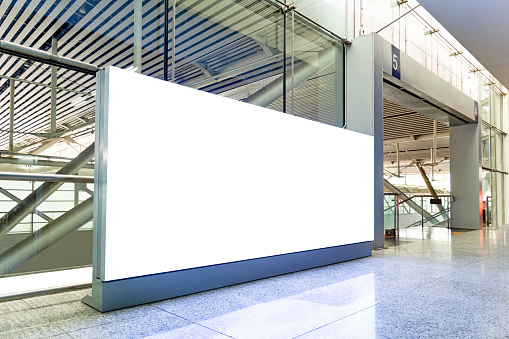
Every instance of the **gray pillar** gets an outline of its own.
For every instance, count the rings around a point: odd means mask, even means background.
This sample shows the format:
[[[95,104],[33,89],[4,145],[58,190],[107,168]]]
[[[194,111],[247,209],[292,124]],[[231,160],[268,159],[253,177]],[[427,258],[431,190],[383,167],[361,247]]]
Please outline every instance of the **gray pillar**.
[[[384,244],[383,187],[383,89],[382,38],[373,33],[356,39],[347,47],[346,80],[346,125],[347,129],[374,136],[374,248],[382,248]],[[359,222],[362,222],[362,216],[359,216]]]
[[[450,127],[450,160],[451,182],[451,192],[453,199],[451,210],[451,227],[463,229],[480,229],[482,226],[482,183],[481,132],[481,123],[476,123]]]

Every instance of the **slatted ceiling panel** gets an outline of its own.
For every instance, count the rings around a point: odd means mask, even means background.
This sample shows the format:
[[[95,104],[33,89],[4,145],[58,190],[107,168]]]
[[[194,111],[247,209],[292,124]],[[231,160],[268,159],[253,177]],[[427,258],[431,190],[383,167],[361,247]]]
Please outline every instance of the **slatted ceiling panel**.
[[[408,115],[400,117],[396,117],[384,118],[384,139],[389,139],[409,136],[416,135],[420,135],[433,133],[433,120],[429,118],[416,113],[417,114]],[[448,132],[448,128],[446,126],[437,124],[437,132]]]
[[[393,116],[407,114],[411,114],[415,113],[415,112],[402,106],[395,103],[384,98],[383,103],[383,117],[385,118]]]
[[[400,160],[408,162],[410,160],[423,160],[427,162],[431,160],[431,148],[426,148],[424,149],[418,149],[412,150],[400,151]],[[449,147],[437,147],[437,159],[449,158],[450,152]],[[396,152],[390,151],[392,152],[384,153],[384,161],[397,161],[397,157]]]
[[[400,153],[400,160],[406,161],[411,160],[423,160],[426,162],[430,161],[431,157],[431,149],[421,149],[417,150],[410,151],[410,150]],[[445,158],[450,156],[450,151],[448,147],[444,148],[437,148],[437,159]],[[390,153],[388,154],[384,154],[384,161],[397,161],[396,153]]]
[[[407,137],[415,135],[426,135],[433,134],[433,120],[388,100],[384,99],[384,117],[383,121],[384,135],[384,140],[390,139]],[[400,161],[407,162],[413,160],[420,160],[426,162],[431,161],[431,149],[433,146],[433,139],[404,142],[399,143],[400,154]],[[450,158],[449,137],[441,137],[437,139],[437,159]],[[396,163],[397,159],[396,148],[396,144],[384,144],[384,161],[387,167],[388,162]],[[448,127],[438,122],[437,129],[438,133],[450,131]],[[449,169],[449,165],[447,161],[434,169],[447,172]],[[413,167],[406,169],[406,174],[418,174],[417,170]]]
[[[31,132],[39,131],[45,126],[36,123],[45,117],[49,119],[50,105],[50,89],[37,86],[31,84],[18,82],[16,85],[16,102],[15,111],[18,116],[15,120],[16,131]],[[68,117],[79,113],[86,105],[82,107],[75,107],[71,106],[71,101],[80,96],[70,92],[57,90],[57,111],[59,119],[63,124]],[[58,86],[79,90],[82,89],[80,85],[68,80],[65,76],[59,76]],[[48,71],[44,71],[44,80],[40,77],[34,79],[50,85],[50,77],[46,75]],[[95,78],[92,76],[80,74],[81,79],[85,80],[87,77],[95,85]],[[2,99],[2,104],[4,100],[8,103],[9,99],[7,96]],[[1,118],[8,119],[8,113]],[[46,70],[50,69],[43,67]],[[47,112],[47,114],[40,114]]]
[[[416,135],[431,134],[433,133],[433,120],[423,115],[417,113],[402,106],[385,99],[383,102],[384,117],[383,121],[384,129],[384,140],[389,139],[405,137]],[[448,132],[449,130],[448,126],[446,126],[438,122],[437,127],[437,132]]]
[[[433,146],[433,139],[428,139],[426,140],[407,142],[403,142],[399,143],[400,153],[408,150],[425,149],[431,149]],[[449,138],[437,138],[437,148],[444,148],[449,147]],[[392,144],[384,144],[383,149],[385,153],[392,153],[396,152],[396,143]]]

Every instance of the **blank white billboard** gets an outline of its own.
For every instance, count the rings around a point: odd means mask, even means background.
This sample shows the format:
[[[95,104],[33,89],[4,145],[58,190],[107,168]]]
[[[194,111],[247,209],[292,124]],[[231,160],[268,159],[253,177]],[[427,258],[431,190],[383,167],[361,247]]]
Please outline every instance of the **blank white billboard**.
[[[104,270],[100,279],[106,281],[335,246],[373,240],[373,137],[334,127],[207,93],[116,68],[108,67],[108,88],[101,89],[101,97],[107,104],[103,128],[107,130],[108,142],[99,146],[107,159],[105,208]]]

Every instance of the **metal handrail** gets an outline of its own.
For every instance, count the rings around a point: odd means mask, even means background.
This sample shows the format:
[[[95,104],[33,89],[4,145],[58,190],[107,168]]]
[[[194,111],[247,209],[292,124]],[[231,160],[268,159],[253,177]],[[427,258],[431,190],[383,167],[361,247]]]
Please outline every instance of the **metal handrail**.
[[[46,51],[44,51],[34,48],[21,45],[3,40],[0,40],[0,52],[11,55],[51,65],[76,71],[88,74],[95,75],[101,68],[91,64],[65,57],[54,55]]]
[[[422,224],[438,217],[444,214],[444,213],[446,214],[450,211],[450,207],[449,207],[445,209],[445,210],[437,212],[437,213],[429,217],[424,219],[425,220],[420,220],[409,225],[404,228],[416,227],[420,224]]]
[[[428,198],[426,197],[432,198],[439,197],[450,198],[453,196],[451,195],[442,194],[436,195],[431,195],[427,194],[429,195],[414,195],[404,200],[399,200],[398,204],[401,205],[406,202],[411,200],[414,198]],[[384,213],[394,207],[392,206],[391,206],[384,210]],[[390,194],[384,193],[384,196],[396,195],[394,194]]]
[[[71,175],[57,174],[46,174],[24,173],[0,172],[0,180],[32,181],[55,182],[83,183],[94,183],[94,177],[90,176]]]

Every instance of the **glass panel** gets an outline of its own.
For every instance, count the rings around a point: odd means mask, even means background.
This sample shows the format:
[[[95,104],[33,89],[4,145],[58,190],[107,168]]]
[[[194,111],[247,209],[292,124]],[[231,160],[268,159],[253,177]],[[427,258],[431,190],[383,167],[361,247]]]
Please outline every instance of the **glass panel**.
[[[354,32],[355,0],[335,0],[331,1],[327,0],[295,0],[298,12],[331,31],[341,36],[353,38],[356,33]]]
[[[376,32],[395,19],[400,16],[400,8],[396,2],[385,1],[365,0],[364,3],[364,11],[363,15],[364,21],[364,33]],[[399,39],[399,23],[396,23],[382,30],[379,34],[385,39],[399,48],[400,44]],[[403,10],[401,14],[404,14]]]
[[[484,125],[482,125],[481,128],[481,142],[482,162],[482,166],[486,167],[490,167],[491,150],[490,129]]]
[[[33,246],[40,253],[32,259],[27,261],[18,261],[22,253],[26,253],[26,246],[24,251],[17,244],[22,240],[32,237],[32,241],[36,241],[40,236],[37,231],[44,228],[52,219],[56,219],[91,196],[93,192],[93,184],[79,184],[65,183],[46,200],[30,213],[9,232],[4,236],[0,238],[0,251],[11,249],[16,249],[20,255],[15,258],[9,257],[0,261],[0,276],[7,276],[45,271],[66,269],[87,266],[91,265],[92,257],[92,220],[88,221],[77,230],[70,230],[64,238],[54,243],[46,250],[41,245]],[[39,182],[17,181],[0,181],[0,215],[3,216],[17,205],[16,199],[24,199],[44,183]],[[10,270],[5,269],[6,262],[3,260],[9,260],[8,265],[14,266]]]
[[[431,65],[430,59],[431,55],[429,51],[430,46],[426,38],[430,38],[424,35],[425,31],[423,27],[421,22],[416,18],[410,14],[410,15],[405,16],[407,25],[406,28],[406,32],[407,38],[405,42],[405,49],[407,54],[422,65],[428,67]]]
[[[396,235],[397,223],[398,212],[398,208],[395,204],[396,195],[392,194],[384,194],[384,227],[386,236],[392,236]]]
[[[58,171],[94,142],[95,98],[95,76],[76,72],[4,55],[4,60],[17,70],[13,73],[13,109],[12,150],[10,144],[11,80],[1,78],[0,83],[0,98],[6,104],[1,107],[1,114],[5,117],[0,128],[1,171],[19,173],[24,175],[39,174],[51,175]],[[51,270],[58,270],[92,265],[92,225],[91,220],[86,220],[81,224],[64,232],[65,238],[50,238],[48,250],[39,240],[44,234],[48,234],[46,226],[92,195],[93,191],[93,184],[64,184],[59,187],[56,183],[49,184],[55,189],[43,188],[47,194],[40,193],[42,182],[18,181],[0,181],[0,225],[0,276]],[[78,169],[79,174],[94,177],[93,163],[89,163]],[[34,242],[32,247],[18,245],[20,241],[30,236]],[[8,248],[16,254],[13,258],[6,254]],[[76,170],[61,172],[61,174],[76,174]],[[27,202],[37,200],[35,209]],[[90,219],[92,214],[92,205],[89,205]],[[40,192],[31,197],[33,191]]]
[[[314,28],[301,15],[295,15],[295,32],[294,41],[295,45],[293,75],[290,71],[289,88],[295,87],[293,91],[289,90],[287,94],[287,101],[289,105],[287,112],[308,119],[336,126],[343,126],[343,45],[325,36],[318,28]]]
[[[433,196],[425,195],[413,195],[409,201],[400,204],[400,215],[399,219],[400,229],[415,227],[449,227],[450,207],[450,195],[439,195],[437,198],[441,200],[439,205],[436,200],[432,203]],[[409,205],[413,203],[413,206]]]
[[[142,73],[149,76],[164,79],[164,32],[165,28],[164,21],[164,0],[158,0],[156,1],[144,1],[143,9],[142,50]],[[170,1],[168,12],[168,48],[167,52],[168,68],[167,67],[168,80],[171,80],[172,68],[172,38],[173,22],[172,24],[173,14],[172,1]]]
[[[490,86],[491,112],[490,120],[492,125],[500,129],[503,128],[502,119],[503,115],[502,112],[502,97],[499,92],[492,87]]]
[[[282,81],[284,49],[284,29],[285,19],[281,12],[280,8],[262,1],[222,1],[211,4],[189,0],[178,1],[177,12],[176,61],[176,79],[177,83],[238,100],[242,100],[281,111],[283,110],[282,104],[274,104],[275,100],[282,96]],[[253,94],[273,83],[272,92],[265,96],[260,95],[256,98]],[[290,32],[286,31],[287,41],[290,41]]]
[[[497,145],[496,150],[496,154],[495,158],[497,159],[497,169],[501,171],[505,171],[504,144],[504,136],[502,133],[496,132],[496,143]]]
[[[496,173],[496,197],[494,203],[494,211],[495,215],[493,221],[496,226],[505,224],[505,212],[504,197],[505,199],[504,185],[505,175],[501,173]]]
[[[491,172],[484,170],[482,172],[482,188],[483,196],[482,200],[483,202],[483,220],[486,224],[487,217],[486,213],[486,209],[491,209],[490,203],[491,204],[490,200],[492,196],[492,172]],[[487,206],[486,203],[488,203],[488,204]]]
[[[485,122],[491,123],[490,104],[490,88],[488,84],[484,83],[482,83],[480,88],[479,99],[480,112],[482,120],[487,121]]]
[[[429,214],[426,214],[423,223],[425,227],[432,227],[436,226],[443,227],[449,227],[449,216],[450,200],[449,196],[438,196],[441,202],[440,204],[432,203],[435,198],[429,197],[424,197],[424,210]]]
[[[437,74],[448,83],[452,83],[451,64],[451,52],[450,47],[446,45],[439,35],[437,35],[437,58],[438,62],[437,69]]]
[[[498,168],[497,164],[498,166],[499,159],[497,159],[497,147],[498,149],[496,134],[497,134],[495,130],[490,129],[490,168],[494,169]]]

